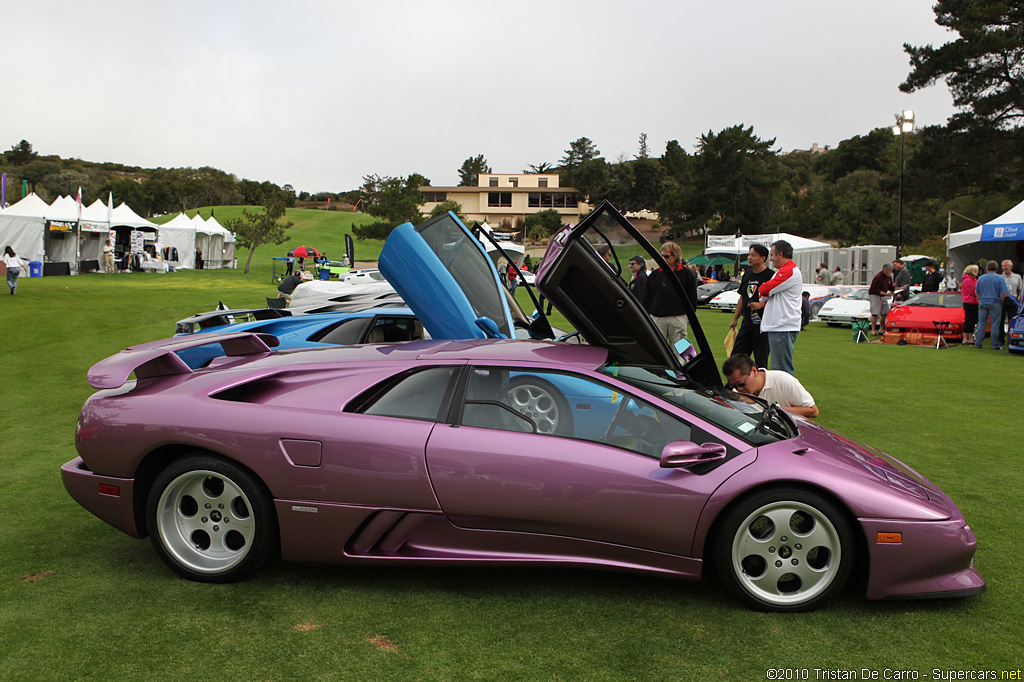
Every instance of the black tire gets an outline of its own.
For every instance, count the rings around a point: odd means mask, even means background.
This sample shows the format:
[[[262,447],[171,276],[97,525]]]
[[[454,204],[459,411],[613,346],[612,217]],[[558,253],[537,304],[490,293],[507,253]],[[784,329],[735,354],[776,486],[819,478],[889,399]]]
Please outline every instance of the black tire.
[[[569,404],[561,392],[550,382],[531,376],[519,376],[510,380],[508,386],[508,402],[512,408],[531,418],[537,424],[538,432],[550,435],[574,436],[574,423]]]
[[[213,456],[196,454],[176,460],[157,476],[147,498],[146,521],[152,544],[163,561],[181,576],[199,582],[222,583],[237,581],[264,565],[278,550],[278,522],[271,497],[260,480],[249,471],[233,463]]]
[[[714,558],[721,580],[740,600],[753,609],[776,612],[798,612],[816,609],[841,592],[848,581],[854,566],[854,536],[846,516],[830,501],[815,493],[795,488],[780,488],[754,493],[733,506],[722,520],[714,547]]]
[[[842,323],[838,322],[827,322],[827,326],[832,327],[842,327],[843,325]]]

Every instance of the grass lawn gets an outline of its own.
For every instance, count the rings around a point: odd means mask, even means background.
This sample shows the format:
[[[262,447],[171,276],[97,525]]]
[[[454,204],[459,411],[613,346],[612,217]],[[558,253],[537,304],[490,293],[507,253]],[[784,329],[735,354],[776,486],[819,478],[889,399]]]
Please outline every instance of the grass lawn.
[[[213,586],[182,581],[162,564],[147,541],[134,540],[99,521],[71,500],[62,487],[58,467],[74,456],[74,430],[79,409],[90,392],[85,373],[93,363],[130,345],[171,335],[174,321],[223,301],[233,306],[258,305],[273,294],[269,258],[290,249],[288,244],[258,249],[250,276],[237,270],[25,279],[15,297],[0,295],[5,393],[0,428],[0,680],[146,679],[333,680],[428,679],[765,680],[767,668],[808,668],[807,679],[817,679],[814,668],[902,670],[932,675],[932,670],[1019,669],[1024,623],[1024,562],[1019,562],[1022,473],[1012,393],[1024,371],[1024,357],[960,347],[944,350],[851,343],[851,331],[814,324],[796,342],[796,370],[821,407],[820,422],[894,454],[933,480],[960,505],[980,541],[976,564],[990,585],[987,595],[962,600],[869,602],[852,590],[823,611],[797,615],[767,615],[744,610],[714,581],[697,584],[649,577],[578,570],[462,568],[365,568],[274,564],[242,584]],[[291,246],[306,243],[340,255],[345,229],[360,216],[289,210]],[[720,349],[731,315],[708,311],[700,316],[715,349]],[[381,245],[356,242],[357,258],[375,259]],[[217,219],[224,223],[232,209],[217,208]]]

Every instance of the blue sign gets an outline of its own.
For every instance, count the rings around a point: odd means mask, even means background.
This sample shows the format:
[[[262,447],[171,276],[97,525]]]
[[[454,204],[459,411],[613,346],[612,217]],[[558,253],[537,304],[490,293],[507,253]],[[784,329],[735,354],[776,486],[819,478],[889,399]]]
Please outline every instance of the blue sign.
[[[1024,224],[1020,223],[1014,223],[1012,224],[986,224],[982,226],[982,230],[981,241],[1011,241],[1024,240]]]

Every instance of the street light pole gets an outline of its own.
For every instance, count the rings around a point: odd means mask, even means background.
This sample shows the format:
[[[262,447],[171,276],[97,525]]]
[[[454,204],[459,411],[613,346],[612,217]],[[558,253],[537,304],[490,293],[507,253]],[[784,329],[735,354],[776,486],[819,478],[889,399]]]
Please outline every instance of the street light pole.
[[[909,109],[895,115],[896,124],[892,129],[894,135],[900,135],[900,171],[898,205],[898,229],[896,258],[902,258],[903,226],[903,195],[905,134],[914,131],[915,117],[914,111]]]

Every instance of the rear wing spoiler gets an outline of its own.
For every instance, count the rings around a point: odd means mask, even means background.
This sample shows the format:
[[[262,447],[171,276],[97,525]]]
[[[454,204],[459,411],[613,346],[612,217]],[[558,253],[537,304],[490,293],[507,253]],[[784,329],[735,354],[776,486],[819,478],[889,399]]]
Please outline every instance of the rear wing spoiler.
[[[206,333],[185,338],[178,337],[132,346],[93,365],[88,372],[88,384],[95,389],[109,389],[121,387],[133,372],[138,379],[193,373],[192,370],[175,352],[218,342],[227,356],[239,356],[266,353],[279,344],[278,338],[270,334],[238,332],[224,334]]]
[[[187,334],[194,333],[197,329],[205,329],[211,327],[226,325],[238,320],[233,318],[242,318],[246,320],[260,320],[275,319],[292,315],[292,312],[286,309],[266,308],[258,308],[254,309],[241,309],[217,310],[199,313],[175,322],[175,334]]]

